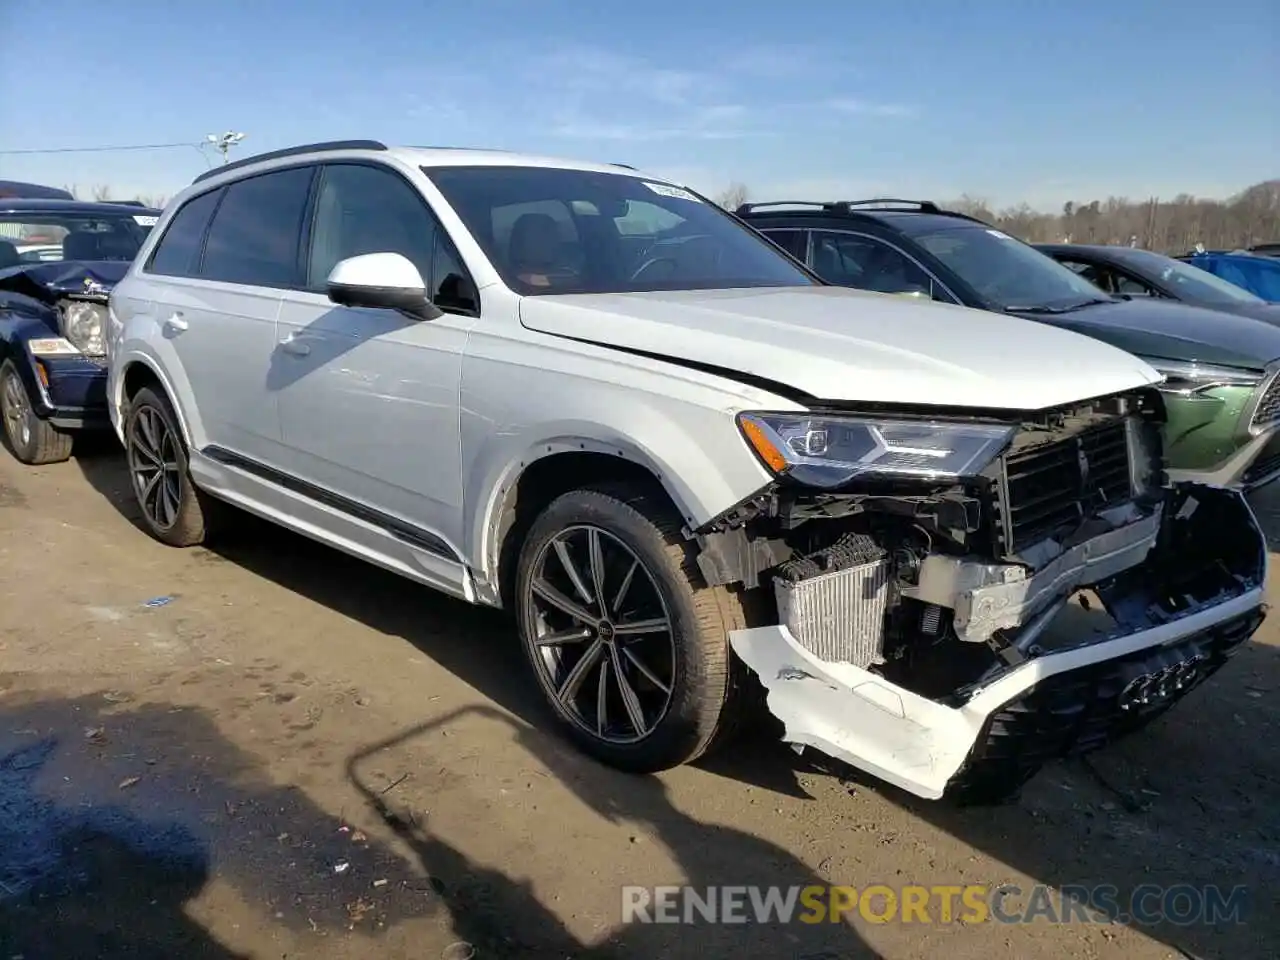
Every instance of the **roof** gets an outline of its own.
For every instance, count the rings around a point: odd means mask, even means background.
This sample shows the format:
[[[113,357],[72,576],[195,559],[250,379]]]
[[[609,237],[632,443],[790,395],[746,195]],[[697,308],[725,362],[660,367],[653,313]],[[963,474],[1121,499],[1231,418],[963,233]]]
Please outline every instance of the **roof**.
[[[1211,258],[1215,259],[1238,260],[1252,263],[1262,261],[1266,262],[1275,261],[1275,257],[1259,253],[1241,250],[1242,251],[1207,251],[1203,253],[1193,252],[1182,255],[1176,258],[1182,260],[1192,260],[1202,258],[1206,259]]]
[[[0,214],[26,213],[61,214],[72,216],[96,215],[101,216],[112,215],[117,216],[158,215],[160,211],[144,207],[126,206],[119,203],[55,199],[0,199]]]
[[[74,199],[73,195],[67,189],[20,181],[0,180],[0,198],[19,198],[17,197],[48,199]]]
[[[578,170],[590,172],[636,175],[635,169],[624,164],[588,162],[565,158],[512,152],[500,150],[444,147],[389,146],[372,140],[350,140],[301,145],[247,157],[208,171],[197,177],[192,183],[217,182],[226,174],[240,174],[248,168],[267,169],[320,159],[367,158],[387,159],[418,167],[465,166],[515,166]]]
[[[1070,254],[1074,252],[1091,255],[1098,259],[1109,260],[1117,262],[1137,264],[1154,264],[1172,259],[1166,255],[1143,248],[1118,245],[1059,243],[1036,243],[1035,247],[1043,252],[1058,254]]]

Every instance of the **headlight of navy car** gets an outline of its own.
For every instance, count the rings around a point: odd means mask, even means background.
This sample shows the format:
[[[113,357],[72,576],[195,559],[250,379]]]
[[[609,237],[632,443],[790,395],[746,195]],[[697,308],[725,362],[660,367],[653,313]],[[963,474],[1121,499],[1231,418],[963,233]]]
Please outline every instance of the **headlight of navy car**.
[[[978,473],[999,455],[1015,431],[1008,426],[946,422],[859,418],[805,414],[745,413],[738,416],[739,428],[769,469],[812,487],[836,489],[863,475],[928,479],[960,478]]]
[[[89,301],[70,300],[62,302],[59,312],[62,335],[83,353],[92,356],[101,356],[105,354],[104,333],[106,309],[103,305]]]

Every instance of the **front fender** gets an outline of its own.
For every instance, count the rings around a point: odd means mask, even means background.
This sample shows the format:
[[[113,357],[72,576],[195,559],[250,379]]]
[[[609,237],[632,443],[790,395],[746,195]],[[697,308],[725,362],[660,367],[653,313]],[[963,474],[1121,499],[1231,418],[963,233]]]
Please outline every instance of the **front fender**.
[[[462,543],[466,558],[481,585],[497,583],[502,516],[507,497],[525,469],[542,458],[565,453],[592,452],[615,456],[644,467],[659,479],[687,525],[695,528],[759,491],[771,478],[741,437],[734,418],[743,409],[792,405],[755,388],[684,370],[676,371],[658,361],[609,353],[598,358],[540,350],[528,358],[470,356],[465,360],[460,423],[464,509]]]
[[[53,308],[32,301],[22,309],[7,307],[0,309],[0,363],[7,359],[12,359],[15,367],[39,416],[47,417],[53,409],[48,393],[36,373],[35,360],[30,350],[29,342],[34,339],[56,338],[61,336]]]

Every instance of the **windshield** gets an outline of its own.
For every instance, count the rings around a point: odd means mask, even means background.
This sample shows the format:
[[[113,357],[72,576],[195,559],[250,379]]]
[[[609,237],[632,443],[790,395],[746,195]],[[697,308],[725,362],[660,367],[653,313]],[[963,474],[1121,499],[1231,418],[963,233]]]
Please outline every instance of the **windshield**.
[[[915,235],[916,241],[975,290],[984,299],[998,308],[1009,310],[1024,308],[1063,309],[1108,298],[1101,290],[1060,263],[1030,246],[1000,231],[976,225],[964,225]]]
[[[1152,255],[1150,269],[1164,283],[1175,290],[1179,299],[1212,303],[1261,303],[1266,301],[1244,289],[1196,266],[1172,259]]]
[[[628,175],[536,167],[479,166],[424,169],[465,224],[509,287],[521,294],[599,293],[814,285],[814,281],[775,245],[713,205],[676,186]]]
[[[129,214],[122,211],[119,215],[47,213],[25,211],[18,213],[0,214],[0,270],[35,263],[68,260],[95,261],[132,261],[156,219],[155,215]]]

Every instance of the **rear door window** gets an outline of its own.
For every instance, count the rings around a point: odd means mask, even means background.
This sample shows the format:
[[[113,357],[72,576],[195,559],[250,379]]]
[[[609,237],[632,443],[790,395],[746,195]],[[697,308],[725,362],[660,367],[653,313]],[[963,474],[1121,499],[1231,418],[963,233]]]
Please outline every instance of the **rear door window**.
[[[301,287],[302,281],[299,248],[303,216],[315,167],[298,167],[259,175],[230,184],[209,228],[201,274],[205,279],[250,285],[273,287]]]

